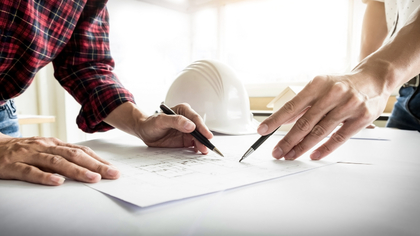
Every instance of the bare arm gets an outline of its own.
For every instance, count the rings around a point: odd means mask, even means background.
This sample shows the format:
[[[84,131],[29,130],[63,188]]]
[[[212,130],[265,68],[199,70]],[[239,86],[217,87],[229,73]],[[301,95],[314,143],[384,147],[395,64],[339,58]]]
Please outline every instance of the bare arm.
[[[394,89],[398,87],[420,73],[420,41],[418,40],[420,36],[420,5],[413,13],[404,26],[394,36],[375,53],[362,60],[360,64],[353,70],[355,71],[362,70],[371,71],[376,74],[380,74],[386,77],[383,78],[384,86],[392,91]]]
[[[362,30],[361,34],[362,34],[361,42],[360,57],[360,61],[366,57],[380,48],[388,32],[386,23],[384,2],[370,1],[367,5],[363,21]]]

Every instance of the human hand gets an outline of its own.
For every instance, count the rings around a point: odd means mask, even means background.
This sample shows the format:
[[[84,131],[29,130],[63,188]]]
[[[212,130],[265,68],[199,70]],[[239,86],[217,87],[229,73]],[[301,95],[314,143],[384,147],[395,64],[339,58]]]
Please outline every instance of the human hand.
[[[195,128],[208,139],[212,139],[213,134],[209,131],[201,117],[187,104],[179,104],[171,109],[178,115],[169,115],[162,113],[157,114],[149,117],[142,122],[137,130],[137,135],[144,141],[146,145],[153,147],[193,147],[196,152],[200,152],[206,155],[209,151],[206,146],[195,139],[190,133],[194,131]]]
[[[22,138],[13,138],[0,133],[0,179],[12,179],[47,185],[60,185],[64,182],[64,178],[54,173],[80,181],[90,183],[98,182],[101,178],[112,179],[117,179],[120,175],[119,171],[110,165],[110,163],[102,159],[88,147],[65,143],[55,138],[44,138],[40,137]]]
[[[262,135],[267,135],[282,124],[295,120],[296,122],[292,129],[277,144],[272,153],[273,157],[279,159],[283,157],[287,160],[293,160],[302,155],[317,144],[331,133],[336,127],[342,123],[342,125],[327,141],[317,148],[311,153],[310,158],[317,161],[331,153],[360,130],[367,126],[383,112],[387,100],[389,96],[389,92],[381,89],[381,84],[380,79],[374,78],[368,78],[368,75],[360,73],[354,73],[349,75],[337,76],[318,76],[308,83],[302,91],[287,103],[283,107],[261,123],[258,129],[258,133]]]

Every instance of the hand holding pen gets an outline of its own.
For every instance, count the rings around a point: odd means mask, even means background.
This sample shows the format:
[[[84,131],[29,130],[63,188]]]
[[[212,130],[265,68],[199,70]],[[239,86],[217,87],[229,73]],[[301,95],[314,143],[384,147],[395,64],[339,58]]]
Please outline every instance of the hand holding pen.
[[[204,145],[211,150],[223,157],[223,155],[209,140],[196,129],[194,131],[190,133],[196,140]],[[165,114],[170,115],[177,115],[174,111],[165,104],[162,101],[162,103],[160,106],[160,107]]]

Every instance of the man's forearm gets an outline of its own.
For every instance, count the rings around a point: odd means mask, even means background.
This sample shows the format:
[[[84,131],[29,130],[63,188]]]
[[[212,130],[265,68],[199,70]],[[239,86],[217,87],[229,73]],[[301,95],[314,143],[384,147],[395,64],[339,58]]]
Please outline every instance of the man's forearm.
[[[365,69],[366,71],[370,71],[383,79],[385,89],[389,92],[400,86],[405,82],[406,82],[416,75],[420,73],[420,9],[419,7],[412,15],[408,23],[377,51],[366,58],[354,69],[356,70],[361,69]]]
[[[367,5],[363,21],[361,37],[361,48],[359,57],[361,61],[363,59],[381,47],[386,36],[388,31],[387,29],[385,11],[384,2],[370,1]]]
[[[140,123],[145,120],[148,116],[143,113],[138,109],[136,105],[130,102],[126,102],[119,106],[110,113],[104,120],[108,124],[125,132],[138,137],[141,138],[137,132],[138,128]]]

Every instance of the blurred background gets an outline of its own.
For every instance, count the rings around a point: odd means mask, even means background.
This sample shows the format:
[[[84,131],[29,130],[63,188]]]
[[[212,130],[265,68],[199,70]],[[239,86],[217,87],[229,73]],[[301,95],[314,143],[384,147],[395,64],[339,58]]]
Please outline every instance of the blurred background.
[[[348,71],[357,64],[359,52],[361,28],[365,6],[361,0],[301,0],[297,1],[275,0],[109,0],[108,5],[111,29],[110,36],[112,54],[116,63],[115,72],[124,85],[134,94],[138,106],[146,113],[153,114],[165,98],[166,92],[178,73],[195,60],[204,59],[217,59],[231,66],[243,82],[250,97],[251,109],[265,109],[259,103],[267,103],[289,85],[304,85],[316,75],[330,73],[340,73]],[[20,125],[23,136],[53,136],[67,142],[77,142],[117,134],[116,130],[104,133],[86,134],[79,130],[75,122],[80,106],[58,84],[54,79],[52,66],[48,65],[37,74],[35,81],[25,93],[16,99],[19,115],[32,115],[55,116],[55,122],[48,123]]]

